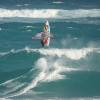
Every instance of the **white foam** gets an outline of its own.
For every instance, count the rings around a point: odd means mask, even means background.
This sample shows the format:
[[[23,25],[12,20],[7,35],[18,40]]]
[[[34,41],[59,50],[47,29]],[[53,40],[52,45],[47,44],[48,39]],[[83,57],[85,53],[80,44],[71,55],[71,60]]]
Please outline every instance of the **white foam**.
[[[14,80],[12,79],[10,80],[9,80],[5,82],[0,84],[0,86],[8,84],[12,82]]]
[[[22,4],[24,5],[17,4],[16,6],[18,7],[29,6],[31,4]]]
[[[0,98],[0,100],[12,100],[12,99]]]
[[[37,84],[45,79],[48,75],[48,70],[47,72],[48,68],[47,61],[45,58],[41,58],[37,60],[39,61],[36,62],[36,66],[39,68],[40,72],[34,80],[25,88],[23,90],[20,94],[24,94],[25,93],[31,89],[37,86]]]
[[[31,4],[24,4],[24,6],[29,6]]]
[[[28,26],[30,25],[26,26],[23,27],[27,28],[33,28],[33,26]]]
[[[80,69],[71,68],[66,66],[67,67],[63,66],[63,64],[60,61],[55,61],[54,63],[52,60],[51,62],[48,62],[48,66],[47,67],[48,67],[48,71],[47,71],[47,74],[46,77],[44,78],[44,80],[41,81],[47,82],[47,81],[55,81],[60,79],[65,79],[66,77],[65,75],[62,74],[63,72],[71,72],[71,71],[76,71]],[[49,65],[51,66],[49,67]],[[52,69],[52,71],[50,71]],[[50,63],[50,64],[49,63]],[[51,64],[51,65],[50,64]],[[51,68],[50,67],[51,67]]]
[[[45,71],[47,67],[47,64],[45,58],[40,58],[36,63],[37,68],[38,67],[43,66],[41,68],[42,70],[41,71],[35,79],[24,89],[22,91],[20,94],[24,94],[25,93],[31,89],[37,86],[38,82],[39,82],[44,79],[45,75],[46,77]]]
[[[57,4],[61,4],[65,2],[60,1],[53,1],[52,3]]]
[[[7,81],[1,84],[0,83],[0,87],[4,86],[5,87],[4,92],[0,93],[6,98],[13,97],[21,94],[20,91],[16,93],[16,89],[17,90],[21,88],[24,88],[22,87],[26,85],[26,82],[25,84],[26,80],[25,82],[22,83],[19,81],[25,77],[25,75],[22,75],[18,77]],[[28,73],[32,72],[34,69],[31,69]]]
[[[36,63],[35,65],[40,71],[40,72],[34,80],[21,92],[21,94],[25,93],[31,89],[35,87],[41,82],[46,82],[53,81],[66,78],[65,75],[61,74],[64,72],[67,72],[79,70],[80,69],[68,67],[63,66],[63,63],[62,62],[58,60],[54,61],[53,59],[49,59],[44,57],[43,58],[39,58]]]
[[[57,49],[53,48],[49,49],[34,49],[26,48],[28,49],[24,49],[28,52],[38,52],[43,55],[48,56],[56,56],[60,57],[64,56],[73,60],[78,60],[82,58],[85,58],[88,53],[89,55],[89,53],[97,51],[99,49],[93,48],[89,48],[75,49]]]
[[[12,52],[14,52],[14,49],[9,50],[11,51],[4,52],[0,52],[0,56],[4,56],[10,54]]]
[[[19,7],[24,6],[19,4],[15,6]]]
[[[68,27],[66,28],[72,29],[74,27]]]
[[[18,53],[26,50],[25,49],[25,48],[21,49],[17,49],[19,50],[11,49],[10,51],[4,52],[0,52],[0,56],[2,56],[0,57],[8,55],[12,53],[13,54]]]
[[[98,52],[99,54],[100,50],[99,48],[91,48],[93,47],[88,48],[74,49],[65,49],[51,48],[43,49],[45,48],[37,49],[33,49],[28,47],[24,47],[26,48],[16,50],[14,49],[9,50],[11,51],[4,52],[0,52],[0,56],[4,56],[10,54],[10,53],[14,54],[25,51],[28,53],[32,52],[36,52],[41,54],[42,55],[49,56],[53,56],[62,57],[63,56],[73,60],[78,60],[86,57],[89,53],[94,52]]]
[[[10,51],[4,52],[0,52],[0,57],[2,57],[10,54],[13,53],[13,54],[18,53],[22,51],[24,51],[24,49],[21,49],[17,50],[11,49]]]
[[[40,71],[40,72],[34,80],[25,88],[18,94],[16,95],[20,95],[23,94],[27,92],[31,89],[37,86],[38,84],[38,83],[42,82],[53,81],[60,79],[64,79],[66,77],[63,75],[61,75],[61,72],[69,71],[73,71],[75,69],[73,68],[68,68],[68,69],[63,67],[59,65],[59,61],[53,62],[54,61],[49,62],[51,61],[47,61],[49,60],[45,58],[41,58],[39,59],[38,59],[35,65],[36,67],[37,65],[37,67]],[[52,68],[52,72],[51,70]]]
[[[25,31],[30,32],[33,30],[29,29]]]
[[[13,17],[20,17],[35,18],[55,18],[66,19],[79,18],[94,17],[100,17],[100,9],[82,9],[70,10],[56,9],[19,9],[21,10],[15,9],[16,10],[4,9],[0,8],[0,16],[1,18],[5,18],[10,17],[8,18]]]

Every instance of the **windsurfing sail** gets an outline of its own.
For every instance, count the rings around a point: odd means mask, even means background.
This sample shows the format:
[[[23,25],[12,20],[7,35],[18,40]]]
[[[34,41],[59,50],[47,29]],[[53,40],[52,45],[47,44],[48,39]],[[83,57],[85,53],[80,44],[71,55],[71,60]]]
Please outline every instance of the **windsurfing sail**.
[[[50,26],[48,20],[45,22],[44,28],[44,32],[47,31],[45,32],[50,33]],[[47,27],[46,29],[45,31],[45,27]]]
[[[53,37],[53,35],[48,34],[50,33],[41,32],[39,33],[38,33],[34,36],[32,38],[33,40],[38,39],[42,39],[42,37]]]
[[[37,33],[34,37],[33,35],[32,39],[41,39],[41,37],[44,32],[39,32],[41,33]]]

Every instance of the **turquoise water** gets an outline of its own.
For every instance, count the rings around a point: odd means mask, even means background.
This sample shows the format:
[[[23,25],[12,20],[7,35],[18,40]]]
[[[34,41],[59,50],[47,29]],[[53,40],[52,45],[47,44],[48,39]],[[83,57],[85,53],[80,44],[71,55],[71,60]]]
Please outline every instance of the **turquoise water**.
[[[99,6],[100,2],[91,0],[91,2],[86,0],[83,2],[78,0],[77,4],[74,0],[70,1],[45,1],[41,2],[41,5],[38,5],[39,0],[35,1],[34,2],[30,0],[21,2],[21,1],[16,0],[16,2],[9,0],[9,3],[2,1],[0,7],[0,12],[3,12],[0,15],[0,100],[6,99],[9,100],[50,100],[77,100],[84,99],[82,100],[100,99],[100,14],[100,10]],[[51,39],[50,47],[46,48],[42,47],[39,40],[32,40],[32,36],[39,32],[43,31],[43,24],[47,18],[50,23],[51,31],[55,38]],[[44,15],[40,17],[40,13]],[[80,6],[76,6],[80,4]]]

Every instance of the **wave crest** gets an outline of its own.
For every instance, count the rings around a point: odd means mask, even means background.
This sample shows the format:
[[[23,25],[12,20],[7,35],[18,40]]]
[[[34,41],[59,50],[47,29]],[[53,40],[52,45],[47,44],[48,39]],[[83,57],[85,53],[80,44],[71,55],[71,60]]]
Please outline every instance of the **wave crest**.
[[[35,49],[27,47],[24,47],[26,48],[16,50],[12,49],[10,51],[6,52],[0,52],[0,56],[2,57],[10,54],[10,53],[14,54],[25,51],[28,53],[33,52],[40,53],[42,55],[49,56],[53,56],[62,57],[63,56],[73,60],[80,60],[81,58],[85,58],[87,55],[88,54],[92,52],[96,52],[99,53],[100,51],[100,49],[98,48],[88,48],[74,49],[63,49],[53,48],[45,49],[43,48],[39,49]]]
[[[70,10],[56,9],[32,9],[34,10],[30,9],[23,9],[19,10],[17,9],[13,10],[5,9],[0,8],[0,17],[3,18],[19,17],[36,18],[52,18],[65,19],[78,18],[93,17],[100,17],[100,9],[80,9]]]

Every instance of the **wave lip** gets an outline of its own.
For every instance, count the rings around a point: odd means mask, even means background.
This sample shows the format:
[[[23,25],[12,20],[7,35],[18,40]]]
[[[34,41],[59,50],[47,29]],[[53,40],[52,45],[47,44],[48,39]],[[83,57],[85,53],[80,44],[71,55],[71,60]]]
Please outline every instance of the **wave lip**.
[[[22,10],[14,9],[16,10],[4,9],[0,8],[0,17],[3,18],[19,17],[23,17],[26,18],[24,17],[29,18],[51,18],[66,19],[79,18],[94,17],[100,17],[100,9],[80,9],[70,10],[56,9],[20,9]]]

